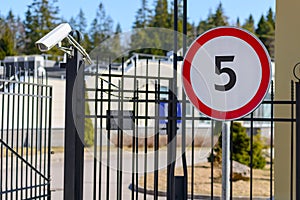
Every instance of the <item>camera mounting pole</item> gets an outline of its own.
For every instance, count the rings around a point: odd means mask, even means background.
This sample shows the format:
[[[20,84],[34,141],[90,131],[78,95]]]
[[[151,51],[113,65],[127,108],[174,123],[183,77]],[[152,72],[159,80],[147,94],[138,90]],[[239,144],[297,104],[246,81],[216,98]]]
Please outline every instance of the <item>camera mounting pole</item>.
[[[84,66],[83,55],[79,52],[77,48],[73,48],[72,56],[68,55],[67,62],[62,64],[66,69],[66,80],[65,113],[65,137],[64,160],[64,200],[83,200],[83,179],[84,157],[84,145],[83,143],[84,133],[84,78],[83,74]]]

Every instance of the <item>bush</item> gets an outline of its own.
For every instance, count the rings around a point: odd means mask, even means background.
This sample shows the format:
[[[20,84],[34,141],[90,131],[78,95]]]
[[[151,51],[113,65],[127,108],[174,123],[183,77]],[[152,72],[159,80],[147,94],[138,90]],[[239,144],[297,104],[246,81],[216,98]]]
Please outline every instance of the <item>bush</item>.
[[[91,118],[85,118],[84,127],[84,143],[85,147],[91,147],[94,143],[94,129],[93,125],[92,120]],[[85,102],[85,115],[90,115],[90,111],[88,102],[86,100]],[[85,99],[87,99],[87,92],[85,95]]]
[[[246,128],[241,125],[241,123],[235,122],[234,122],[232,127],[232,159],[240,163],[250,166],[250,138],[247,134],[246,132]],[[253,160],[252,167],[261,169],[265,167],[266,163],[266,159],[263,155],[263,150],[265,147],[264,143],[261,138],[261,136],[258,132],[253,138],[253,148],[252,152],[253,156]],[[214,162],[218,163],[219,165],[222,161],[222,136],[221,134],[217,143],[213,149],[214,151]],[[211,162],[212,160],[212,155],[208,156],[208,161]]]

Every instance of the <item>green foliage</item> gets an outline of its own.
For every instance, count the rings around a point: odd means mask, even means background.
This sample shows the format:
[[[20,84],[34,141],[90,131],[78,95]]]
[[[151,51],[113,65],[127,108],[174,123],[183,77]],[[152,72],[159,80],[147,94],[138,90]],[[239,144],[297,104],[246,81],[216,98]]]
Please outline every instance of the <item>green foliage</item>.
[[[57,18],[58,12],[58,8],[59,7],[55,6],[56,0],[33,0],[33,4],[29,5],[27,10],[25,14],[25,19],[24,24],[26,36],[25,47],[25,54],[38,54],[41,52],[36,48],[35,43],[36,41],[45,35],[58,25],[58,16]],[[57,55],[61,52],[54,48],[47,53]]]
[[[247,21],[243,24],[242,28],[249,31],[249,32],[254,33],[255,33],[255,26],[253,17],[250,13],[250,15],[248,19],[245,20]]]
[[[246,132],[246,128],[241,125],[241,123],[235,122],[234,122],[232,128],[231,126],[232,132],[232,159],[238,162],[246,165],[249,166],[251,165],[250,154],[250,138],[247,134]],[[264,142],[261,138],[260,134],[258,132],[253,138],[253,151],[252,149],[253,158],[252,167],[261,169],[265,167],[266,163],[266,160],[262,152],[265,147]],[[220,136],[217,144],[215,145],[214,150],[214,162],[219,163],[219,165],[222,161],[222,136]],[[213,161],[212,160],[212,155],[210,155],[208,159],[209,162]]]
[[[269,13],[268,15],[268,19],[266,20],[264,16],[261,16],[261,17],[256,30],[255,31],[255,32],[258,37],[263,43],[266,47],[271,57],[274,58],[274,48],[275,30],[275,23],[271,18],[270,20],[270,15],[273,15]]]
[[[224,15],[224,11],[222,5],[222,3],[220,3],[217,8],[215,12],[216,13],[210,13],[207,18],[206,20],[201,20],[197,28],[197,34],[200,34],[210,29],[220,26],[225,26],[229,25],[228,21],[228,17]]]
[[[85,118],[84,127],[84,143],[85,147],[91,147],[94,143],[94,129],[93,125],[92,120],[91,118]],[[85,101],[85,115],[90,115],[90,112],[89,105],[87,101]],[[85,99],[87,99],[87,93],[85,93]]]
[[[0,59],[2,59],[6,56],[8,56],[15,55],[14,44],[14,40],[13,33],[9,26],[9,24],[4,21],[4,20],[0,18],[0,54]]]
[[[0,45],[0,59],[7,55],[24,54],[40,54],[40,51],[35,47],[35,42],[64,20],[59,17],[59,8],[56,6],[57,0],[31,0],[32,3],[29,5],[25,14],[24,21],[21,21],[19,16],[15,16],[12,11],[9,11],[6,17],[0,16],[0,34],[1,38]],[[161,36],[156,33],[146,33],[136,29],[140,28],[155,27],[173,29],[174,17],[173,2],[166,0],[155,0],[153,6],[148,6],[148,0],[141,0],[141,6],[137,11],[133,24],[134,32],[130,37],[129,41],[125,41],[128,46],[136,52],[160,55],[165,55],[167,51],[172,50],[173,42],[173,37],[165,36]],[[120,57],[118,53],[123,51],[122,40],[119,36],[111,36],[115,33],[119,33],[121,29],[119,25],[116,26],[117,30],[112,29],[114,26],[112,18],[106,13],[103,3],[99,3],[95,18],[91,22],[89,27],[84,12],[80,9],[78,14],[70,19],[69,22],[73,28],[81,32],[83,37],[81,45],[89,52],[102,45],[103,41],[113,38],[113,42],[105,44],[97,54],[106,57],[105,52],[109,52],[107,56]],[[243,23],[238,18],[234,25],[245,29],[256,34],[265,45],[271,56],[274,57],[275,14],[270,8],[264,17],[264,14],[256,25],[252,15]],[[231,25],[225,13],[221,2],[214,11],[209,13],[206,19],[202,20],[196,25],[187,22],[187,38],[192,41],[198,35],[214,27]],[[182,32],[183,17],[182,0],[178,2],[178,32]],[[46,53],[57,55],[63,55],[56,47]],[[178,45],[181,45],[182,37],[178,37]],[[187,44],[192,42],[188,40]],[[140,49],[134,47],[142,47]]]

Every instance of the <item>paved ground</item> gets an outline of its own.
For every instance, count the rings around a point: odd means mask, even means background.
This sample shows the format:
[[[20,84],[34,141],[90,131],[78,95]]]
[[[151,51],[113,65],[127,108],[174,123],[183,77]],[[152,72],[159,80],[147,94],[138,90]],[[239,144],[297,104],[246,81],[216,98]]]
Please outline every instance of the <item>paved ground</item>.
[[[101,186],[101,199],[107,199],[106,192],[108,185],[109,187],[109,199],[117,199],[117,172],[116,168],[117,164],[117,151],[114,147],[110,152],[109,158],[110,162],[110,177],[108,182],[106,176],[107,165],[108,159],[107,152],[105,149],[102,155],[102,176],[100,181],[99,178],[99,165],[100,161],[98,157],[96,189],[100,188],[99,183]],[[51,154],[51,178],[52,200],[58,200],[63,199],[64,162],[64,156],[63,152]],[[92,152],[87,151],[85,152],[84,175],[84,199],[87,200],[93,199],[93,182],[94,176],[93,172],[94,166],[94,158]],[[126,200],[131,199],[132,191],[128,188],[132,183],[132,154],[128,151],[124,151],[123,156],[122,193],[122,199]],[[6,159],[2,160],[2,181],[6,181],[3,179],[7,179],[8,186],[11,184],[11,180],[13,180],[13,185],[20,184],[20,175],[17,178],[15,173],[16,165],[15,160],[12,165],[10,157],[6,166]],[[159,153],[159,158],[160,168],[165,168],[167,165],[166,161],[167,155],[166,149],[162,149]],[[195,152],[195,163],[205,161],[207,156],[204,156],[205,152],[207,153],[207,149],[201,153],[201,150],[197,149]],[[151,172],[153,171],[154,161],[154,154],[149,151],[147,158],[147,169]],[[139,154],[138,159],[139,160],[138,167],[139,172],[144,171],[144,155]],[[191,151],[187,150],[187,164],[190,165],[191,161]],[[39,176],[34,176],[34,173],[30,174],[30,169],[28,176],[31,177],[29,181],[37,179],[39,182]],[[177,167],[182,165],[179,152],[177,152],[178,158],[176,164]],[[153,195],[147,195],[145,199],[153,199]],[[25,167],[23,170],[23,183],[25,180]],[[143,199],[144,195],[139,192],[139,199]],[[18,164],[19,168],[18,173],[20,174],[20,168],[21,164],[19,160]],[[14,172],[13,178],[10,177],[10,172]],[[99,190],[97,190],[97,199],[99,199]],[[165,199],[165,197],[161,197],[158,199]],[[12,199],[17,199],[13,197]]]
[[[58,200],[63,198],[63,153],[54,154],[52,158],[51,170],[52,172],[52,186],[51,186],[53,190],[52,195],[52,199]],[[84,170],[84,199],[88,200],[93,198],[93,156],[87,152],[86,155]],[[106,199],[106,190],[107,184],[109,184],[109,199],[117,199],[117,171],[112,167],[110,170],[110,178],[108,183],[106,181],[106,165],[102,169],[101,188],[102,192],[101,199]],[[128,188],[131,183],[131,154],[124,154],[123,161],[125,170],[122,175],[122,199],[126,200],[131,198],[131,190]],[[110,157],[111,166],[116,166],[117,160],[116,154],[117,155],[116,151],[112,151]],[[166,161],[166,151],[161,151],[159,156],[161,164]],[[154,166],[154,160],[152,155],[149,155],[148,163],[147,166]],[[205,158],[199,154],[195,156],[197,162],[205,160]],[[139,168],[140,170],[144,169],[143,162],[143,158],[141,158],[141,162],[139,164]],[[190,157],[191,151],[187,151],[187,159],[188,165],[190,162]],[[103,160],[104,164],[107,161],[106,152],[104,152],[103,156]],[[177,166],[181,166],[181,159],[178,159]],[[147,199],[153,199],[153,196],[147,194]],[[143,199],[144,194],[139,194],[139,199]],[[99,186],[99,181],[97,181],[97,189]],[[161,197],[158,199],[165,199],[165,197]]]

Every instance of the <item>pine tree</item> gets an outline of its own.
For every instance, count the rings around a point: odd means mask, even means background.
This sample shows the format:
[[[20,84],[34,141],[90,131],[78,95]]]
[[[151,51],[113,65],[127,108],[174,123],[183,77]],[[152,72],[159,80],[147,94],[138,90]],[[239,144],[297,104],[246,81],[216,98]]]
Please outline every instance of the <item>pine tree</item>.
[[[23,23],[21,21],[20,17],[16,17],[10,9],[6,18],[5,22],[8,26],[10,28],[13,39],[13,44],[14,52],[18,53],[16,54],[20,54],[24,51],[24,47],[25,35]]]
[[[155,27],[165,28],[169,28],[172,27],[171,21],[170,20],[170,16],[168,10],[168,1],[166,0],[157,0],[156,3],[154,11],[154,14],[150,23],[150,26]]]
[[[275,16],[273,12],[272,8],[269,8],[266,18],[268,22],[272,25],[272,26],[275,31]]]
[[[59,11],[57,6],[54,4],[58,1],[56,0],[33,0],[33,4],[29,5],[25,15],[25,22],[24,20],[25,31],[27,39],[25,43],[25,53],[28,54],[37,54],[41,52],[36,48],[35,43],[36,41],[45,35],[54,28],[55,28],[59,19],[57,16]],[[56,49],[52,49],[49,54],[58,54],[58,50]]]
[[[111,17],[106,15],[105,9],[103,4],[101,3],[100,3],[97,10],[95,19],[92,22],[90,31],[91,49],[93,49],[100,45],[101,43],[102,42],[108,38],[113,34],[113,21]]]
[[[214,14],[210,12],[206,20],[201,20],[197,28],[197,34],[200,34],[210,29],[220,26],[227,26],[228,24],[228,17],[224,15],[224,11],[221,3],[220,3],[217,8]]]
[[[216,27],[221,26],[227,26],[228,24],[228,17],[224,15],[224,11],[222,5],[222,3],[220,3],[217,8],[215,13],[212,18],[213,22],[212,20],[212,25]]]
[[[4,59],[5,56],[9,56],[17,54],[16,53],[14,49],[14,35],[12,31],[12,30],[9,25],[4,19],[0,17],[0,58],[1,60]]]
[[[237,18],[236,25],[236,27],[241,27],[240,20],[241,19]]]
[[[233,160],[246,165],[250,166],[251,162],[250,151],[250,138],[247,134],[246,132],[246,128],[241,125],[243,124],[236,122],[234,122],[231,128],[232,130],[231,135],[232,133],[232,158]],[[265,167],[266,163],[266,159],[263,155],[262,151],[265,147],[264,143],[259,133],[257,133],[253,138],[253,147],[252,152],[253,158],[252,163],[252,167],[261,169]],[[219,164],[222,162],[222,135],[220,135],[220,136],[213,150],[214,150],[213,155],[214,153],[214,159],[213,161]],[[212,154],[208,157],[208,161],[211,162],[212,160]]]
[[[243,28],[246,30],[247,30],[252,33],[255,33],[255,28],[253,16],[250,14],[250,16],[246,20],[242,27]]]
[[[257,26],[257,28],[255,31],[256,34],[263,43],[267,49],[272,59],[273,57],[274,59],[274,47],[275,31],[271,22],[267,21],[263,15],[262,15]]]
[[[142,5],[141,8],[139,8],[136,14],[134,23],[133,28],[143,28],[148,27],[151,16],[151,11],[148,7],[148,1],[146,0],[141,0]]]

